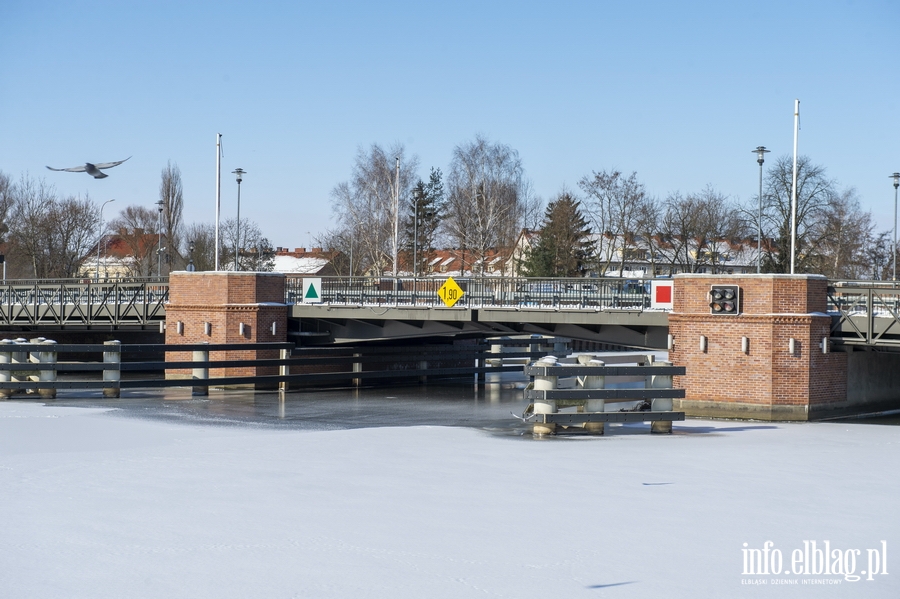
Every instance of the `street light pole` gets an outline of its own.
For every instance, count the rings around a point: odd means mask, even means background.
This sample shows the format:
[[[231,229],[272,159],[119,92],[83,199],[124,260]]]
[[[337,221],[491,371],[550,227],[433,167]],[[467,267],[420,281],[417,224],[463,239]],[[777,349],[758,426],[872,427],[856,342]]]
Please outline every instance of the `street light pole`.
[[[414,203],[414,240],[413,271],[413,275],[414,279],[417,278],[418,272],[417,252],[418,246],[418,233],[419,209],[421,197],[421,190],[418,186],[413,189]]]
[[[395,288],[397,284],[398,268],[399,240],[399,211],[400,159],[396,156],[396,169],[395,190],[393,204],[393,275]]]
[[[247,173],[240,168],[238,168],[231,173],[235,174],[238,187],[237,200],[237,219],[236,228],[235,251],[235,271],[240,270],[239,260],[238,260],[240,244],[240,197],[242,176]]]
[[[895,191],[894,220],[893,231],[893,245],[892,249],[893,259],[893,271],[892,280],[897,281],[897,262],[896,258],[897,254],[897,210],[898,188],[900,185],[900,172],[896,172],[891,175],[893,179],[893,183]]]
[[[99,282],[100,260],[101,249],[102,245],[103,229],[104,229],[102,215],[104,206],[111,202],[115,201],[115,199],[111,199],[106,201],[102,204],[99,212],[98,235],[97,260],[97,266],[95,276],[95,282]]]
[[[195,272],[196,268],[193,261],[193,256],[195,247],[194,240],[189,241],[189,245],[190,257],[188,265],[186,267],[187,272]]]
[[[157,249],[158,257],[158,277],[161,277],[162,249],[161,243],[162,233],[162,217],[164,206],[163,200],[161,199],[157,202],[159,215],[158,222],[158,251]]]
[[[761,274],[762,242],[761,220],[762,218],[762,196],[763,172],[764,154],[770,152],[763,146],[758,146],[754,151],[757,155],[757,160],[760,168],[759,173],[759,193],[758,224],[758,234],[757,239],[758,247],[757,270],[757,274]]]

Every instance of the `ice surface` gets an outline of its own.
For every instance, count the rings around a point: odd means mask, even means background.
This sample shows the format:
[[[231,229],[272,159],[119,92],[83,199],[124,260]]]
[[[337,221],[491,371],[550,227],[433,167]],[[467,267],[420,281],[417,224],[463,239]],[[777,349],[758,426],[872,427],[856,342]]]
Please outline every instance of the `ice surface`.
[[[798,424],[691,420],[677,424],[672,436],[653,436],[634,427],[614,427],[607,437],[534,440],[527,436],[491,433],[480,428],[415,426],[316,431],[242,425],[195,425],[186,420],[140,419],[127,410],[62,407],[7,400],[0,407],[0,596],[88,598],[231,597],[414,598],[506,597],[898,597],[899,520],[896,513],[900,487],[896,471],[900,450],[897,427],[831,423]],[[859,569],[865,569],[866,549],[888,542],[887,576],[826,586],[746,586],[742,580],[783,578],[742,576],[742,544],[759,549],[769,540],[788,555],[806,540],[830,541],[832,547],[861,549]]]

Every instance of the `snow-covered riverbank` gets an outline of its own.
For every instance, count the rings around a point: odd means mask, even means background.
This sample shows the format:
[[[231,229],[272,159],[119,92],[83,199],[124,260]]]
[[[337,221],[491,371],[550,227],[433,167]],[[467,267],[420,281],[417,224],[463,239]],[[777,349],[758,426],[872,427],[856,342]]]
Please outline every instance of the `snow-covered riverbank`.
[[[0,595],[10,597],[124,598],[129,597],[343,597],[427,598],[492,597],[896,597],[900,592],[900,519],[896,517],[900,428],[835,422],[798,424],[690,420],[676,425],[673,436],[655,436],[624,427],[605,437],[538,440],[468,428],[422,426],[319,431],[195,425],[134,419],[114,410],[43,406],[34,402],[0,401]],[[825,541],[843,558],[858,549],[854,573],[818,575],[790,569],[797,552],[821,549]],[[763,556],[774,568],[776,552],[783,558],[780,575],[748,575],[747,557]],[[860,575],[885,548],[887,574]]]

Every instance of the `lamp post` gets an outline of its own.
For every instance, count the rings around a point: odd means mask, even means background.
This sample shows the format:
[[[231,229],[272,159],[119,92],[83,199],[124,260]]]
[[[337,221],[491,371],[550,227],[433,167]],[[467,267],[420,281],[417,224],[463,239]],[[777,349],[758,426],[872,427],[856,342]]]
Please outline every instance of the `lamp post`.
[[[190,256],[188,265],[186,267],[187,272],[195,272],[196,268],[193,261],[193,255],[195,247],[194,240],[189,241],[189,246]]]
[[[893,178],[893,184],[895,191],[894,221],[893,230],[893,244],[892,248],[893,260],[893,269],[892,280],[897,281],[897,263],[896,259],[897,251],[897,209],[898,187],[900,187],[900,172],[895,172],[889,177]]]
[[[754,151],[757,155],[757,161],[759,165],[759,197],[758,220],[758,235],[757,239],[758,245],[757,274],[761,274],[762,242],[761,222],[762,216],[762,196],[763,172],[764,154],[770,152],[763,146],[758,146]]]
[[[399,211],[400,159],[396,156],[396,167],[395,190],[393,201],[393,240],[393,274],[395,291],[397,286],[398,268],[399,236]]]
[[[242,177],[246,172],[242,168],[238,168],[231,173],[235,174],[238,187],[237,200],[237,219],[236,228],[235,251],[235,271],[240,270],[239,259],[238,261],[240,242],[240,196]]]
[[[162,218],[164,207],[164,203],[161,198],[157,203],[159,216],[158,221],[158,251],[157,249],[158,257],[158,277],[161,277],[161,270],[162,256],[163,248],[161,244],[162,238]]]
[[[422,190],[418,185],[413,189],[414,205],[414,224],[413,269],[413,275],[414,279],[417,278],[418,272],[417,250],[418,248],[418,233],[419,211],[420,202],[422,198]]]
[[[111,199],[106,201],[102,204],[99,212],[98,233],[97,263],[97,265],[95,276],[95,282],[99,282],[100,258],[102,243],[103,230],[104,228],[102,216],[103,208],[109,203],[115,201],[115,199]]]

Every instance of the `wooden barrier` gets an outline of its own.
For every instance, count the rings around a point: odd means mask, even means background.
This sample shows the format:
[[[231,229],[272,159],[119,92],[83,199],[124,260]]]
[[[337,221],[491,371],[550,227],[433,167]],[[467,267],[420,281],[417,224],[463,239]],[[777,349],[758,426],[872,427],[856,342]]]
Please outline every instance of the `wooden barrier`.
[[[526,417],[533,422],[533,435],[556,434],[558,427],[575,427],[594,434],[604,434],[603,424],[607,422],[651,422],[651,433],[672,433],[672,421],[684,420],[684,412],[672,412],[672,399],[685,397],[684,389],[672,389],[672,377],[685,374],[685,367],[675,367],[667,362],[650,362],[644,366],[606,366],[596,359],[578,365],[556,364],[548,357],[524,367],[524,373],[534,379],[533,388],[525,391],[525,398],[532,401],[533,414]],[[606,377],[630,377],[645,376],[646,389],[606,388]],[[612,403],[633,402],[637,400],[648,400],[647,410],[606,412],[606,405]],[[559,377],[578,377],[578,387],[573,389],[558,389],[556,383]],[[580,411],[573,413],[558,412],[560,405],[577,407]]]

